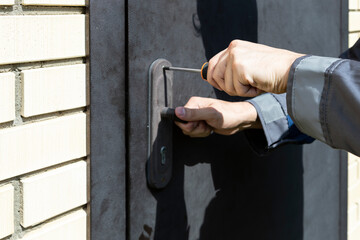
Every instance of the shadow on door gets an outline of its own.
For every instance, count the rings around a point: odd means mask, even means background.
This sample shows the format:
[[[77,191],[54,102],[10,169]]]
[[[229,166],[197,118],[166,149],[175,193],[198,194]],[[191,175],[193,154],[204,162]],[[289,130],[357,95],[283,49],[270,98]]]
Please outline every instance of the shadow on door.
[[[205,139],[193,139],[183,135],[179,129],[174,126],[174,152],[173,177],[169,185],[164,190],[151,192],[157,201],[156,226],[153,233],[144,225],[144,230],[155,239],[162,239],[181,240],[198,238],[202,240],[244,239],[249,240],[275,239],[280,240],[303,240],[303,214],[304,202],[302,150],[301,146],[286,146],[273,152],[265,157],[259,157],[252,152],[243,133],[232,136],[225,136],[213,135]],[[226,48],[233,39],[239,39],[257,42],[258,38],[257,17],[257,6],[255,0],[197,0],[197,13],[193,18],[195,28],[202,38],[207,60],[218,52]],[[185,176],[185,168],[195,166],[202,163],[210,165],[212,179],[201,179],[196,181],[206,181],[213,182],[214,194],[213,198],[203,206],[205,213],[201,218],[196,236],[191,235],[190,230],[193,226],[189,225],[188,215],[189,211],[197,211],[197,209],[189,209],[184,195],[184,181],[189,181]],[[190,190],[199,195],[208,190],[197,188],[198,184],[186,183]],[[222,92],[215,92],[218,98],[236,102],[242,99],[230,97]],[[142,234],[139,239],[144,240],[151,238]]]

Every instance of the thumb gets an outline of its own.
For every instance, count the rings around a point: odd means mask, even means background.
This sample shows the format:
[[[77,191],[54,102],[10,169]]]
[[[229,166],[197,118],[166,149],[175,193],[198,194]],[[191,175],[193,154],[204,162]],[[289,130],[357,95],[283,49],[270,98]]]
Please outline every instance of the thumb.
[[[175,110],[176,116],[185,121],[194,121],[209,120],[215,118],[217,115],[217,111],[213,108],[208,107],[204,108],[194,109],[182,107],[177,107]]]

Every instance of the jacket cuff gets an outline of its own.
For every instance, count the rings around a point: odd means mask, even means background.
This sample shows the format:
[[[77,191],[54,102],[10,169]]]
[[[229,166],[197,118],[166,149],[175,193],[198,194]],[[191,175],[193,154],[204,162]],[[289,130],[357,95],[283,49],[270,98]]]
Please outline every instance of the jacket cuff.
[[[328,69],[330,69],[332,65],[336,64],[341,59],[313,56],[305,56],[296,60],[293,64],[290,71],[287,86],[287,101],[288,113],[300,131],[315,138],[325,142],[324,136],[320,119],[320,102]]]
[[[276,97],[272,94],[264,94],[255,98],[248,100],[255,108],[257,112],[263,128],[263,133],[266,139],[267,145],[262,147],[266,149],[274,148],[278,146],[284,136],[284,134],[288,132],[288,122],[286,110],[285,102],[281,103],[282,99],[285,100],[285,96],[281,97]],[[251,143],[251,136],[249,133],[247,136]],[[264,143],[264,141],[261,142]]]

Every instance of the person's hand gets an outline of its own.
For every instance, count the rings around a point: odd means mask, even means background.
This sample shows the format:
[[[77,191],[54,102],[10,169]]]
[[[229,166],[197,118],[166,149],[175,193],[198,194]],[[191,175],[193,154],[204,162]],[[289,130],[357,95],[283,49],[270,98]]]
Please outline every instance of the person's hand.
[[[192,97],[184,107],[177,107],[175,110],[176,115],[181,119],[189,122],[185,124],[179,122],[175,122],[176,125],[181,128],[184,134],[193,137],[205,137],[209,135],[213,132],[224,135],[231,135],[246,128],[261,128],[261,125],[257,118],[257,113],[255,107],[251,104],[247,102],[228,102],[210,98]]]
[[[233,40],[228,48],[219,53],[210,60],[207,75],[207,81],[214,87],[227,93],[232,96],[255,97],[263,92],[282,93],[286,92],[288,76],[291,67],[294,61],[304,55],[281,49],[274,48],[259,44],[238,40]]]

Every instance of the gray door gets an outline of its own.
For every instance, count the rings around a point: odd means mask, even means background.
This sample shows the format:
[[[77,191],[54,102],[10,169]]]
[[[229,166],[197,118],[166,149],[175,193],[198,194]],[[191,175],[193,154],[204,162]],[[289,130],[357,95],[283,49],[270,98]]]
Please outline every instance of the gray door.
[[[165,240],[202,239],[242,239],[307,240],[320,239],[335,240],[346,239],[346,161],[340,151],[333,150],[319,142],[305,146],[289,145],[281,148],[264,157],[258,157],[251,149],[242,133],[228,137],[213,135],[205,139],[194,139],[184,136],[177,128],[173,128],[173,155],[172,178],[167,187],[161,190],[149,189],[146,179],[147,141],[148,68],[155,59],[165,58],[175,66],[200,67],[203,62],[228,46],[231,40],[240,39],[258,42],[301,52],[329,56],[338,56],[345,48],[347,41],[347,1],[339,0],[200,0],[194,1],[172,0],[144,0],[112,1],[90,1],[91,44],[89,49],[103,49],[91,54],[92,113],[92,153],[92,172],[92,239],[156,239]],[[197,76],[192,74],[174,73],[174,106],[184,105],[191,96],[215,97],[233,101],[240,100],[215,91]]]

